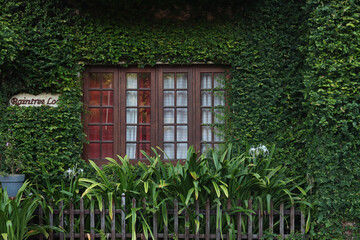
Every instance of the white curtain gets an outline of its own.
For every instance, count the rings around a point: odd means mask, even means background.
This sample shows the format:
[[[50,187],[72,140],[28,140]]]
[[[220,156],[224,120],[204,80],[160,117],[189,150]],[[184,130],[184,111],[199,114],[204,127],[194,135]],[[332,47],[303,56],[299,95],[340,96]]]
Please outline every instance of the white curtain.
[[[179,89],[186,89],[187,87],[187,74],[185,73],[178,73],[177,76],[177,82],[176,87]]]
[[[129,159],[135,159],[136,147],[136,143],[127,143],[126,146],[126,154],[128,155]]]
[[[188,117],[188,113],[187,108],[177,108],[177,117],[176,122],[179,124],[185,124],[189,121],[187,121]]]
[[[130,89],[137,89],[137,74],[135,73],[127,73],[127,88]]]
[[[177,126],[177,133],[176,140],[179,141],[188,141],[188,127],[186,126]]]
[[[213,141],[212,140],[212,134],[211,127],[209,126],[202,126],[202,141],[209,142]]]
[[[164,91],[164,106],[174,106],[174,91]]]
[[[174,141],[174,126],[164,126],[164,141],[167,142],[165,141],[170,141],[170,142]]]
[[[174,123],[175,118],[174,117],[174,109],[172,108],[164,108],[164,123],[166,124],[170,124]]]
[[[177,91],[177,101],[176,105],[179,106],[187,106],[187,91]]]
[[[211,73],[202,73],[201,76],[201,89],[212,89]]]
[[[177,146],[177,159],[186,159],[187,153],[188,148],[187,143],[178,143]]]
[[[202,111],[202,123],[205,124],[211,124],[212,122],[212,110],[208,108],[203,108]]]
[[[168,144],[164,144],[164,151],[169,158],[169,159],[173,159],[175,158],[174,153],[174,144],[170,143],[166,143]]]
[[[164,89],[174,89],[174,74],[172,73],[164,73],[164,81],[163,79],[164,83],[163,81],[164,85]]]
[[[126,106],[137,106],[137,91],[129,91],[127,92],[126,101]]]
[[[137,109],[135,108],[127,108],[126,113],[126,123],[129,124],[137,124]]]

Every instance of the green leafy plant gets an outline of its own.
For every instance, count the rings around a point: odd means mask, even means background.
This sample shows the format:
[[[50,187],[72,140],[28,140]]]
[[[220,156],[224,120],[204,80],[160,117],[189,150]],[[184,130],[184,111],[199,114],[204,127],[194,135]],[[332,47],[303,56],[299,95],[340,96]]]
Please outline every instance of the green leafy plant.
[[[51,228],[47,226],[31,225],[29,221],[35,217],[34,213],[41,201],[43,201],[42,197],[38,195],[28,195],[24,197],[23,195],[27,194],[25,190],[29,187],[29,182],[25,182],[14,199],[10,199],[7,194],[7,192],[0,189],[0,240],[23,240],[27,239],[31,236],[39,234],[44,234],[47,238],[48,234],[47,230],[51,229],[61,231],[59,228],[53,227]]]

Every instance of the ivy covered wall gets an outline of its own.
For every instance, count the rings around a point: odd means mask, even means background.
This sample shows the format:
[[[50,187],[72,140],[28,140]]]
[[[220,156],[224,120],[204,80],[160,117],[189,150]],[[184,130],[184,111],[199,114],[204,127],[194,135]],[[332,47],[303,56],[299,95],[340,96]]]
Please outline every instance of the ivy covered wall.
[[[314,184],[313,199],[317,201],[313,228],[317,238],[342,238],[342,221],[357,221],[359,210],[359,163],[359,69],[359,1],[316,0],[300,1],[276,0],[228,1],[222,5],[218,0],[201,14],[192,14],[208,1],[180,1],[189,10],[178,15],[178,9],[162,18],[155,17],[163,6],[162,1],[154,1],[155,6],[150,15],[137,16],[135,11],[128,11],[128,19],[125,10],[135,9],[129,5],[115,15],[118,4],[106,1],[114,9],[100,11],[86,1],[54,1],[36,0],[32,1],[0,0],[0,88],[0,153],[4,151],[7,133],[11,130],[16,140],[16,151],[25,164],[27,176],[40,182],[43,178],[61,179],[63,171],[77,163],[82,164],[81,155],[84,138],[80,116],[82,105],[81,74],[87,64],[154,66],[158,62],[173,64],[189,64],[196,62],[226,64],[231,66],[231,79],[228,84],[229,111],[225,116],[230,120],[225,131],[228,141],[238,144],[277,144],[276,161],[287,165],[291,172]],[[42,92],[55,92],[61,94],[59,107],[21,108],[8,106],[9,97],[20,92],[27,92],[35,94]],[[191,10],[191,2],[199,4]],[[231,4],[233,11],[226,10]]]

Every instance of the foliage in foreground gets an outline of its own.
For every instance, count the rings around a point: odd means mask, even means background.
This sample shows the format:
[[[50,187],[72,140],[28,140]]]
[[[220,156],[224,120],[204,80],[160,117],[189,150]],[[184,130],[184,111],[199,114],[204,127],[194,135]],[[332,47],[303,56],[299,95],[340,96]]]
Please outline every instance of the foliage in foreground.
[[[305,230],[309,230],[310,210],[311,204],[304,199],[310,187],[302,188],[303,182],[293,178],[288,178],[285,173],[286,167],[273,165],[272,158],[274,147],[270,152],[263,146],[248,149],[244,154],[234,154],[230,144],[225,151],[219,152],[212,150],[206,155],[198,155],[192,147],[189,148],[185,164],[167,162],[162,160],[159,153],[154,149],[154,157],[147,156],[150,163],[146,165],[140,162],[138,166],[131,165],[127,157],[123,158],[118,156],[120,163],[108,157],[109,163],[104,169],[100,169],[94,162],[90,161],[97,174],[96,179],[84,178],[79,179],[80,184],[87,188],[82,196],[97,200],[100,209],[104,208],[103,201],[109,208],[109,218],[112,219],[113,215],[112,203],[114,202],[117,208],[121,208],[121,196],[125,192],[127,208],[132,210],[127,217],[132,219],[131,230],[133,234],[139,230],[147,234],[152,234],[147,217],[157,213],[162,220],[160,228],[168,224],[169,220],[165,214],[168,207],[172,208],[175,198],[179,203],[179,212],[189,209],[189,226],[193,229],[199,229],[199,221],[193,210],[198,200],[200,209],[204,209],[207,198],[211,201],[214,210],[221,211],[220,206],[226,206],[227,199],[231,200],[232,206],[237,206],[240,199],[244,207],[233,207],[232,211],[246,214],[250,212],[247,208],[249,199],[253,200],[254,208],[270,211],[271,201],[277,210],[281,202],[285,202],[288,206],[296,204],[300,205],[303,211],[308,211],[308,217]],[[229,231],[236,232],[234,226],[226,224],[231,216],[227,215],[227,220],[223,219],[221,226],[222,231]],[[131,205],[131,198],[142,200],[143,207],[136,208]],[[136,230],[135,223],[142,228]],[[222,220],[216,218],[216,223]]]
[[[0,240],[23,240],[27,239],[31,236],[41,233],[47,237],[48,235],[47,231],[48,227],[44,226],[34,225],[29,224],[31,220],[35,217],[34,213],[41,201],[43,201],[42,197],[38,195],[28,195],[25,197],[22,196],[25,194],[25,189],[29,186],[29,182],[25,182],[14,199],[10,199],[7,194],[7,192],[0,188]],[[58,228],[52,228],[58,230]]]

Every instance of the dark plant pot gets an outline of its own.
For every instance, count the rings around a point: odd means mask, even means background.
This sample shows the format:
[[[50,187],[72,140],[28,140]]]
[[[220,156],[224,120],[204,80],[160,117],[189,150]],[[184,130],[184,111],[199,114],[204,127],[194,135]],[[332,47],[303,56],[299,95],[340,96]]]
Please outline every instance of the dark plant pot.
[[[15,175],[0,176],[0,180],[2,187],[5,191],[6,188],[9,197],[15,197],[17,194],[19,189],[20,189],[23,184],[25,179],[25,175],[23,174],[13,174]]]

